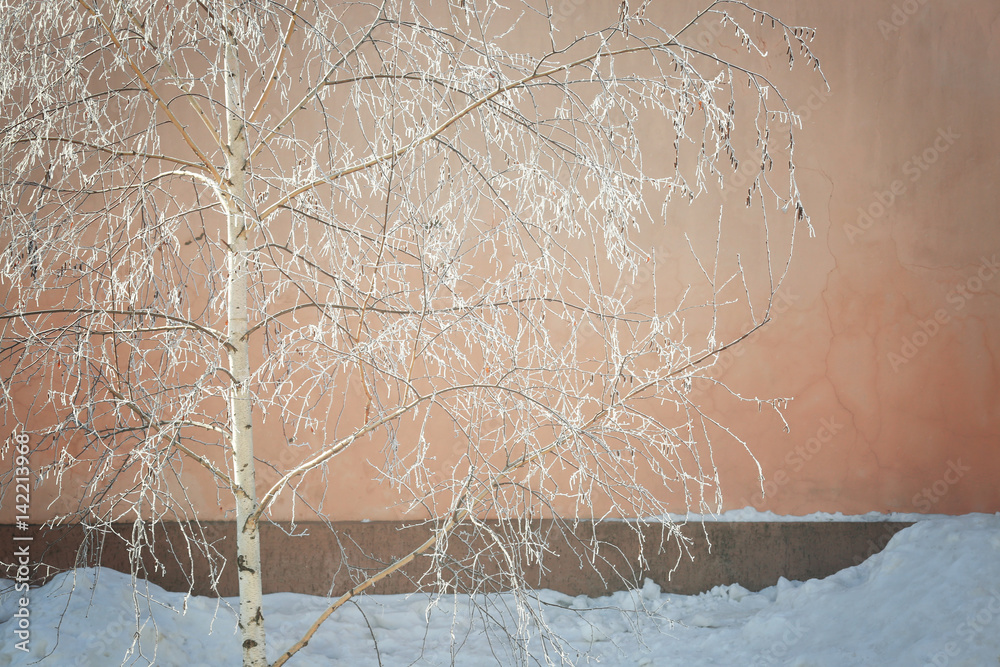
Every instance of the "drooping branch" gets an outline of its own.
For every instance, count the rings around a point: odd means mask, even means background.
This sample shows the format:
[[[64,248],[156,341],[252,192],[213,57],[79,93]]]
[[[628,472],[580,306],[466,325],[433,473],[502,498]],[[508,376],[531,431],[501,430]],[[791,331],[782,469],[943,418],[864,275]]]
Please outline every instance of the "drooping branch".
[[[660,213],[677,193],[693,198],[748,150],[760,193],[781,192],[789,147],[772,148],[774,128],[795,118],[768,78],[679,40],[710,13],[751,43],[745,57],[758,60],[766,50],[724,11],[743,2],[714,1],[674,34],[623,14],[617,24],[570,38],[550,33],[548,54],[507,52],[508,8],[467,2],[448,6],[449,23],[439,25],[417,4],[366,6],[199,1],[147,19],[130,0],[107,6],[75,0],[72,24],[39,33],[38,44],[65,44],[71,56],[52,65],[69,82],[24,82],[35,100],[54,100],[27,120],[1,159],[11,174],[3,210],[14,212],[4,270],[16,279],[11,304],[85,295],[83,308],[36,309],[0,314],[19,341],[2,355],[18,365],[18,383],[66,377],[59,418],[93,441],[141,439],[129,458],[141,471],[124,495],[90,492],[101,502],[134,509],[146,498],[169,498],[162,476],[188,459],[209,470],[218,489],[238,503],[239,576],[262,574],[251,544],[265,519],[279,519],[278,497],[328,520],[332,511],[312,498],[316,476],[335,473],[335,457],[349,449],[386,457],[375,475],[436,525],[434,535],[408,555],[350,589],[276,664],[284,664],[337,608],[443,542],[491,532],[480,518],[658,513],[719,484],[710,444],[718,431],[740,441],[737,430],[703,412],[691,382],[707,375],[718,356],[769,322],[781,259],[772,260],[772,239],[786,227],[765,217],[762,245],[730,269],[720,237],[713,247],[716,263],[693,266],[672,254],[677,218]],[[499,543],[505,585],[525,586],[518,550],[541,561],[544,537],[530,527]],[[93,344],[111,358],[113,401],[85,384],[93,379],[69,365],[89,360]],[[215,467],[205,429],[232,446],[232,474]],[[102,67],[141,93],[94,95]],[[260,625],[260,592],[249,585],[239,623]],[[746,150],[729,135],[746,114],[761,144]],[[753,323],[729,343],[728,316],[747,302]],[[258,503],[253,466],[275,472]],[[250,433],[262,426],[264,443],[290,443],[253,454]],[[91,488],[119,483],[120,471],[100,469]],[[96,33],[99,53],[64,36]],[[529,13],[523,25],[553,29],[543,12]],[[73,261],[67,282],[43,263]],[[229,422],[213,423],[223,400],[219,385],[226,388]],[[465,571],[435,559],[440,577]],[[248,639],[260,664],[263,632]],[[363,376],[364,396],[353,396],[355,369]],[[769,292],[768,308],[757,310],[756,289]],[[700,220],[680,220],[699,242]],[[114,457],[113,449],[93,448],[103,465]],[[87,400],[112,414],[83,414]],[[675,164],[660,154],[674,138]],[[476,546],[474,573],[489,556]],[[201,135],[219,145],[198,153]],[[195,111],[176,115],[183,96]],[[119,420],[101,431],[99,417]],[[335,486],[315,485],[322,499]],[[750,86],[733,84],[745,72]]]
[[[662,51],[678,44],[675,38],[667,42],[656,42],[639,46],[608,50],[603,47],[597,52],[561,65],[535,71],[505,85],[498,82],[497,88],[473,100],[429,131],[414,138],[404,145],[339,170],[327,177],[316,179],[303,184],[266,205],[260,213],[261,219],[265,219],[297,197],[319,186],[331,183],[346,176],[369,169],[374,166],[396,160],[418,147],[435,139],[460,120],[493,100],[497,97],[523,87],[532,82],[552,77],[605,58],[612,58],[635,54]],[[745,70],[752,77],[764,81],[769,89],[775,88],[760,75]],[[703,54],[712,59],[717,58],[709,54]]]
[[[145,426],[161,433],[165,426],[188,426],[200,428],[228,437],[227,433],[223,430],[210,424],[185,419],[173,421],[156,421],[133,401],[124,396],[109,385],[105,386],[109,393],[132,411],[143,422]],[[231,479],[228,475],[221,471],[209,460],[193,451],[183,444],[178,433],[168,439],[169,445],[177,449],[207,470],[238,496],[243,491]]]
[[[103,146],[76,139],[63,137],[41,137],[37,139],[22,139],[11,143],[14,144],[28,144],[36,140],[70,144],[108,154],[114,157],[136,157],[144,160],[169,162],[190,168],[205,170],[204,164],[185,160],[177,157],[140,151],[116,149],[109,146]]]
[[[307,630],[299,640],[288,649],[273,663],[273,667],[279,667],[306,646],[325,621],[339,608],[382,580],[403,568],[436,544],[440,543],[468,518],[498,489],[517,472],[526,466],[558,451],[570,437],[563,436],[553,441],[550,445],[525,455],[505,465],[503,469],[494,474],[485,489],[470,497],[467,491],[458,496],[453,504],[454,510],[440,527],[435,528],[429,538],[405,555],[353,587],[328,606]],[[766,319],[736,339],[705,354],[661,378],[637,386],[615,403],[601,410],[576,430],[582,433],[600,423],[615,409],[624,405],[631,399],[670,378],[681,375],[711,358],[740,343],[767,323]],[[333,455],[352,443],[357,437],[352,435],[338,443],[336,451],[329,454]],[[296,469],[297,475],[319,462],[309,461]],[[386,417],[395,420],[399,412]],[[371,430],[366,428],[359,436]]]
[[[303,95],[285,116],[261,138],[255,147],[250,151],[248,159],[252,161],[275,137],[279,136],[284,129],[295,117],[300,111],[304,110],[309,102],[320,94],[326,84],[326,80],[336,72],[369,39],[384,17],[388,0],[382,0],[375,17],[363,35],[332,65],[324,76],[320,77],[319,82]],[[262,214],[261,219],[267,217]]]
[[[178,316],[160,312],[143,309],[122,309],[91,307],[92,308],[80,307],[78,308],[54,308],[4,313],[0,313],[0,320],[10,320],[24,318],[30,318],[61,314],[74,315],[116,315],[134,317],[148,317],[153,319],[160,318],[179,324],[181,329],[197,331],[202,333],[225,345],[228,341],[226,335],[212,328]]]
[[[91,6],[87,0],[77,0],[78,4],[93,17],[118,50],[134,74],[165,115],[180,134],[186,144],[199,159],[208,171],[218,182],[222,182],[222,177],[208,157],[201,150],[182,124],[173,113],[168,105],[146,77],[141,69],[136,65],[131,56],[95,7]]]
[[[186,98],[205,128],[209,133],[217,148],[222,148],[223,142],[218,132],[201,105],[196,96],[192,94],[192,84],[184,82],[173,63],[168,59],[160,58],[158,46],[145,36],[145,31],[141,22],[131,10],[126,10],[132,24],[137,28],[137,32],[143,36],[144,44],[156,55],[158,64],[166,68],[173,78],[175,83],[180,90],[184,92]]]
[[[266,81],[265,87],[247,119],[247,123],[254,123],[259,113],[263,110],[272,91],[279,78],[279,72],[291,46],[291,40],[304,0],[297,0],[295,7],[291,10],[287,27]]]

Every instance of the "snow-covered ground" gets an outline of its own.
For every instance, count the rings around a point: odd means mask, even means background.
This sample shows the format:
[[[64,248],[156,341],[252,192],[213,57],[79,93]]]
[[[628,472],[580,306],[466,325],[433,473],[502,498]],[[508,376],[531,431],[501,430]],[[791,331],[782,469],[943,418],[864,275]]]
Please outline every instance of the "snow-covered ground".
[[[840,512],[833,513],[819,512],[803,515],[782,515],[769,511],[761,511],[751,507],[746,507],[715,514],[669,514],[662,517],[678,523],[692,522],[838,522],[913,522],[934,519],[950,518],[950,515],[936,514],[906,513],[893,512],[889,513],[870,512],[858,515],[846,515]]]
[[[882,553],[822,580],[785,582],[754,594],[735,584],[694,596],[666,595],[650,582],[642,589],[595,599],[542,591],[536,594],[530,610],[545,617],[553,631],[567,640],[567,657],[580,664],[621,665],[832,666],[873,665],[981,667],[1000,664],[1000,514],[927,519],[896,534]],[[128,577],[109,570],[83,570],[55,578],[50,584],[30,592],[30,653],[16,649],[17,599],[9,582],[0,580],[0,665],[116,665],[215,666],[239,664],[239,641],[235,631],[234,601],[182,596],[145,584],[135,596]],[[499,632],[483,633],[482,616],[469,615],[468,599],[442,598],[428,611],[427,596],[370,596],[337,612],[290,665],[462,665],[517,664],[510,638]],[[277,593],[265,597],[266,628],[271,661],[313,622],[326,603],[323,598]],[[511,595],[478,600],[515,629],[516,605]],[[528,650],[544,665],[546,655],[558,664],[559,656],[533,635]],[[143,612],[135,645],[135,606]]]

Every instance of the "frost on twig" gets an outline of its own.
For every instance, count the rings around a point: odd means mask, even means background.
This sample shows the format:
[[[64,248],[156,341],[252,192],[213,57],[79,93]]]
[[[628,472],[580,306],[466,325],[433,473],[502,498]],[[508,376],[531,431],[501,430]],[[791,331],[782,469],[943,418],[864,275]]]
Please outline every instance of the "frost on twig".
[[[704,401],[710,395],[762,403],[728,388],[710,370],[717,357],[766,323],[788,266],[796,230],[808,223],[793,172],[795,111],[764,70],[763,34],[781,36],[792,54],[819,68],[808,44],[813,34],[739,2],[712,2],[693,18],[622,6],[609,16],[564,16],[545,3],[323,3],[0,1],[0,86],[5,112],[0,139],[0,273],[4,420],[32,432],[37,472],[57,491],[52,520],[107,527],[125,521],[152,531],[163,521],[182,521],[187,528],[174,552],[149,554],[137,528],[133,553],[166,563],[204,546],[197,521],[240,504],[240,533],[254,537],[262,521],[339,518],[338,480],[369,474],[395,493],[406,515],[434,527],[434,536],[413,555],[430,566],[418,585],[440,593],[525,589],[525,568],[545,565],[547,537],[534,519],[555,518],[554,529],[571,536],[577,518],[655,517],[681,508],[715,511],[722,501],[711,441],[722,437],[750,449]],[[742,160],[758,166],[736,198],[728,184]],[[581,564],[602,558],[597,539],[577,539]],[[752,231],[729,232],[731,215],[754,220]],[[540,619],[527,605],[516,612],[527,628]],[[684,546],[685,538],[667,523],[662,537]]]

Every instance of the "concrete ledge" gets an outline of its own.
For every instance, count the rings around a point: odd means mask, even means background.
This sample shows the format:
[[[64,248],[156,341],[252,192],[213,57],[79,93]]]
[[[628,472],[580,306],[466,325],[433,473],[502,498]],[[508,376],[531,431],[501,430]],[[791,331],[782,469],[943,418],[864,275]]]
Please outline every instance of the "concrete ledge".
[[[681,531],[690,541],[683,555],[675,541],[663,537],[661,527],[623,522],[581,522],[572,529],[549,521],[534,522],[546,537],[550,551],[542,565],[527,563],[522,567],[530,586],[557,590],[567,594],[595,596],[640,585],[648,577],[670,593],[695,594],[719,585],[738,583],[752,591],[776,584],[780,576],[793,580],[821,578],[861,562],[882,549],[894,533],[912,524],[899,522],[784,522],[687,524]],[[318,521],[294,525],[263,525],[261,534],[264,592],[295,592],[322,595],[338,594],[421,544],[430,534],[429,527],[395,522],[334,522],[331,527]],[[197,530],[210,549],[201,552],[185,540],[184,533],[194,529],[188,524],[161,524],[147,534],[143,577],[169,590],[228,596],[237,595],[234,524],[226,522],[205,522]],[[129,573],[128,549],[123,536],[132,536],[132,524],[115,524],[111,534],[86,536],[79,525],[42,530],[38,525],[16,535],[33,535],[32,542],[15,542],[13,525],[0,525],[0,576],[14,578],[14,550],[28,543],[37,582],[75,566],[103,566]],[[445,561],[447,575],[459,590],[465,590],[471,576],[492,578],[487,590],[504,589],[499,567],[487,560],[469,560],[469,554],[481,544],[476,536],[459,533],[451,540]],[[429,559],[422,556],[378,584],[373,593],[411,592],[434,581],[426,576]],[[595,537],[602,542],[596,562],[581,561],[571,548]],[[226,559],[216,583],[210,580],[209,556]],[[501,534],[512,527],[493,522],[489,527]],[[166,566],[162,570],[153,567],[150,551]],[[640,538],[644,541],[646,564],[640,564]]]

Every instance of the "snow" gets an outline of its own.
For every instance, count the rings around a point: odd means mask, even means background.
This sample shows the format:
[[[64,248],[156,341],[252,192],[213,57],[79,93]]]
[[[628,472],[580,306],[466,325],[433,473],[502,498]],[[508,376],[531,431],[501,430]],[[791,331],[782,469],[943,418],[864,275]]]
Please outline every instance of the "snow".
[[[858,515],[846,515],[840,512],[832,513],[818,512],[805,515],[780,515],[770,511],[761,511],[749,506],[741,509],[731,510],[717,514],[669,514],[663,517],[678,523],[699,522],[888,522],[915,522],[924,520],[949,518],[949,515],[893,512],[887,513],[872,512]]]
[[[859,665],[968,666],[998,665],[1000,654],[1000,515],[972,515],[927,519],[896,533],[881,553],[822,580],[786,581],[754,594],[735,584],[692,596],[664,594],[650,581],[641,589],[599,598],[571,597],[550,591],[532,592],[526,612],[544,616],[552,630],[567,642],[566,658],[581,664],[620,665],[785,665],[807,667]],[[62,574],[30,594],[30,653],[15,649],[18,602],[9,580],[0,582],[0,665],[65,665],[105,667],[122,662],[131,665],[239,665],[240,656],[233,601],[170,593],[141,581],[136,594],[127,575],[104,569]],[[439,596],[429,608],[427,595],[368,596],[338,610],[290,665],[421,665],[517,665],[517,641],[497,630],[485,634],[482,614],[471,614],[469,597]],[[309,626],[327,603],[323,598],[294,594],[265,595],[266,628],[271,661]],[[477,597],[476,602],[517,634],[518,607],[513,594]],[[545,655],[558,665],[559,655],[535,634],[525,640],[528,651],[545,665]],[[136,606],[141,612],[137,633]]]

